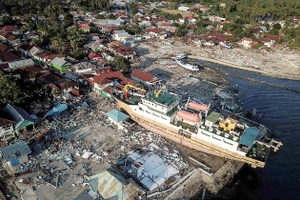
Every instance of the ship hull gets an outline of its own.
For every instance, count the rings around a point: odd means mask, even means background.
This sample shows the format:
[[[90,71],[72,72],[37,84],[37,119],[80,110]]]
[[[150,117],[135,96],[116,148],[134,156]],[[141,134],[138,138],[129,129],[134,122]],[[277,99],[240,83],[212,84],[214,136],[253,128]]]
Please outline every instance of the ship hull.
[[[161,123],[152,120],[144,117],[145,116],[140,115],[132,110],[131,106],[116,97],[115,99],[120,110],[127,113],[132,119],[140,125],[153,132],[159,134],[164,137],[173,141],[189,148],[195,149],[203,152],[221,157],[246,163],[250,164],[253,168],[258,167],[264,168],[265,162],[261,161],[241,155],[237,153],[232,152],[203,140],[192,136],[192,137],[188,138],[180,134],[180,130]]]

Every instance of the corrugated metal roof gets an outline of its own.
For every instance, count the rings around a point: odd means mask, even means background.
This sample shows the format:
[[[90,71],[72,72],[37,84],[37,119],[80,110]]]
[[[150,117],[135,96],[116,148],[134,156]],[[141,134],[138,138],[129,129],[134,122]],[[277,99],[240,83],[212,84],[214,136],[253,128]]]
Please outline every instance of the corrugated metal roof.
[[[12,62],[9,63],[9,67],[14,70],[17,69],[26,67],[30,66],[34,66],[35,64],[33,60],[31,59],[26,59],[24,60],[23,60]]]
[[[247,128],[241,138],[239,143],[247,146],[250,147],[252,146],[254,142],[260,131],[261,130],[259,130],[255,128],[254,128],[251,127]]]
[[[97,189],[102,198],[106,199],[125,200],[129,200],[133,199],[138,196],[142,191],[135,185],[131,183],[124,178],[119,174],[119,172],[112,168],[109,168],[104,171],[100,172],[100,173],[89,178],[88,178],[90,185],[93,189],[97,187]],[[95,183],[95,181],[96,180],[99,182]]]
[[[25,141],[20,141],[15,144],[2,148],[0,148],[0,152],[1,152],[3,156],[6,161],[11,161],[12,159],[21,157],[25,155],[27,155],[31,153],[31,151],[29,147]]]
[[[131,73],[131,77],[132,76],[144,81],[150,82],[155,76],[149,73],[136,69]]]
[[[19,107],[13,105],[7,104],[5,107],[5,109],[11,116],[13,120],[17,123],[19,123],[25,121],[25,120],[34,123],[33,119],[30,116],[26,111]]]
[[[66,64],[67,63],[64,58],[56,57],[52,60],[52,64],[59,66],[62,66]]]
[[[122,112],[115,109],[113,110],[112,110],[106,113],[105,115],[107,116],[116,122],[118,122],[125,121],[123,120],[130,118],[128,117],[131,117],[126,114]]]

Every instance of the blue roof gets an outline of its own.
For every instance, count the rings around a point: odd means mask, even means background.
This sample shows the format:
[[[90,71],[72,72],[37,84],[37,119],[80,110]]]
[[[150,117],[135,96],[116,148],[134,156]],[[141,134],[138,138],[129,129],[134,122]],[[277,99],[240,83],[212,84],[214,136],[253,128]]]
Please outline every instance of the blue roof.
[[[252,146],[260,131],[261,130],[257,130],[259,129],[248,127],[250,128],[247,128],[241,138],[239,143],[250,147]]]
[[[45,114],[49,115],[47,116],[53,116],[51,115],[55,116],[58,116],[69,107],[65,104],[60,104],[62,105],[59,105],[53,108]]]
[[[106,117],[107,116],[110,118],[114,121],[118,123],[118,122],[125,121],[123,120],[130,118],[128,117],[131,117],[126,114],[118,110],[114,109],[115,110],[112,110],[106,113]]]
[[[15,163],[17,162],[16,158],[19,158],[23,156],[23,155],[27,155],[31,153],[31,151],[29,147],[25,141],[20,141],[16,143],[6,147],[0,148],[0,152],[1,152],[3,156],[6,161],[13,161],[13,163]]]
[[[34,123],[34,121],[27,112],[23,109],[19,107],[13,105],[7,104],[5,107],[5,109],[11,116],[13,120],[14,121],[18,124],[23,122],[24,121],[28,121]]]

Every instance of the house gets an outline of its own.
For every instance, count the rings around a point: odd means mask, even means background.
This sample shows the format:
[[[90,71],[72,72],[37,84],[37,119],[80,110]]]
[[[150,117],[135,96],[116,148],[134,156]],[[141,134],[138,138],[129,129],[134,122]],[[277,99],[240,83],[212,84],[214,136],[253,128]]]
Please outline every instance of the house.
[[[109,166],[99,172],[99,173],[89,177],[87,177],[87,181],[89,184],[93,192],[98,193],[102,199],[126,200],[132,200],[139,196],[140,196],[144,193],[142,189],[141,189],[136,185],[132,179],[130,179],[126,180],[117,169],[115,169]]]
[[[21,60],[21,58],[13,52],[7,51],[5,52],[1,52],[0,55],[0,60],[3,62],[7,62],[7,63],[15,61]]]
[[[7,51],[9,49],[8,46],[4,45],[5,44],[0,43],[0,53],[3,52]]]
[[[93,42],[89,48],[92,49],[93,52],[97,52],[103,49],[105,49],[105,47],[101,42],[100,40],[95,40],[97,41]]]
[[[119,71],[112,72],[111,70],[111,72],[95,76],[92,77],[87,80],[92,84],[93,88],[93,90],[99,93],[101,93],[101,92],[104,88],[108,86],[113,85],[114,80],[122,79],[125,76]]]
[[[91,28],[89,25],[90,24],[85,23],[81,23],[80,25],[79,23],[79,31],[85,33],[89,33]]]
[[[111,122],[117,125],[119,129],[123,129],[122,122],[129,118],[130,118],[130,116],[116,109],[114,109],[110,111],[105,114]]]
[[[31,116],[24,110],[20,107],[15,106],[13,105],[7,104],[5,107],[5,109],[11,117],[12,119],[15,123],[14,128],[18,136],[20,130],[22,130],[29,126],[33,126],[34,129],[34,123],[35,123]]]
[[[127,173],[129,174],[149,191],[152,191],[164,184],[168,180],[172,177],[179,175],[179,170],[175,167],[171,165],[157,154],[153,151],[145,150],[139,150],[130,153],[127,157],[126,165],[131,167],[127,167]],[[150,145],[152,149],[157,148],[159,149],[159,147],[151,143]]]
[[[120,30],[118,31],[114,31],[114,33],[112,37],[114,38],[112,39],[116,39],[115,40],[124,42],[127,38],[132,37],[133,36],[129,34],[129,33],[124,30]]]
[[[149,73],[136,69],[131,73],[131,79],[136,81],[136,82],[140,83],[145,86],[144,87],[148,88],[152,88],[160,84],[161,80],[156,77],[153,75]]]
[[[9,63],[9,65],[10,69],[14,71],[15,70],[16,70],[28,67],[33,66],[35,65],[34,61],[31,59],[24,59],[22,60],[14,61]]]
[[[21,39],[17,36],[11,34],[7,34],[6,37],[6,41],[13,46],[16,46],[21,43]]]
[[[114,57],[114,55],[111,51],[105,50],[103,50],[99,52],[106,61],[113,61]]]
[[[186,6],[182,6],[182,5],[178,7],[178,10],[183,11],[188,11],[190,8]]]
[[[68,67],[71,66],[71,63],[67,62],[64,58],[57,57],[53,59],[52,62],[52,66],[57,69],[61,72],[66,72]]]
[[[20,173],[27,171],[25,167],[29,162],[28,156],[31,152],[30,148],[29,147],[25,141],[20,141],[16,143],[6,147],[0,148],[0,158],[3,168],[6,169],[9,174],[12,175]]]
[[[103,60],[103,57],[102,56],[97,54],[98,53],[90,53],[88,56],[90,60],[95,61],[93,62],[98,62]]]
[[[15,122],[7,119],[1,118],[0,119],[0,142],[7,142],[13,139],[14,138],[15,138],[14,130],[13,126]]]
[[[136,53],[133,49],[124,45],[122,45],[118,47],[115,51],[116,55],[118,55],[124,57],[128,59],[133,59],[135,57]]]
[[[253,39],[245,37],[244,37],[240,40],[239,44],[245,48],[247,49],[251,48],[254,42],[253,43]]]
[[[165,35],[164,35],[162,30],[160,28],[154,27],[150,27],[146,29],[146,33],[151,37],[161,38],[159,37],[161,36],[165,37]]]
[[[221,17],[217,16],[210,16],[212,15],[208,16],[209,21],[218,23],[222,23],[226,21],[226,18]]]
[[[62,81],[56,84],[62,93],[65,94],[71,92],[75,89],[78,90],[79,88],[79,84],[72,81]]]
[[[2,32],[4,32],[15,35],[22,35],[23,33],[23,31],[11,25],[7,25],[2,28]]]
[[[37,76],[43,72],[43,69],[37,66],[30,66],[28,67],[22,68],[21,70],[23,71],[24,75],[23,74],[22,78],[27,79],[33,81],[35,81],[37,77]]]
[[[38,60],[37,61],[50,64],[54,58],[59,57],[59,58],[63,58],[65,56],[61,53],[53,53],[49,51],[49,52],[44,53],[40,52],[42,53],[38,53],[34,55],[34,59]]]
[[[96,67],[96,65],[90,62],[86,61],[85,62],[81,62],[71,66],[70,68],[72,72],[75,72],[80,74],[84,73],[87,74],[92,73],[92,72]]]

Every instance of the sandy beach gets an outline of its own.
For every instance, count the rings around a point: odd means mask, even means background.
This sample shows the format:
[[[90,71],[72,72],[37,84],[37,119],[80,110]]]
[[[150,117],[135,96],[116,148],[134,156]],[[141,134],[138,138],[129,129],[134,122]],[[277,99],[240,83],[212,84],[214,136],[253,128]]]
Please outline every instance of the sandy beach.
[[[297,80],[300,80],[300,54],[297,52],[279,47],[275,49],[260,49],[258,50],[237,48],[227,49],[222,48],[218,45],[213,47],[203,47],[194,41],[185,42],[178,40],[167,39],[163,41],[152,41],[141,45],[149,50],[149,53],[144,56],[154,59],[164,58],[171,54],[185,52],[190,54],[189,58],[192,58],[215,63],[238,69],[250,71],[268,76]]]

